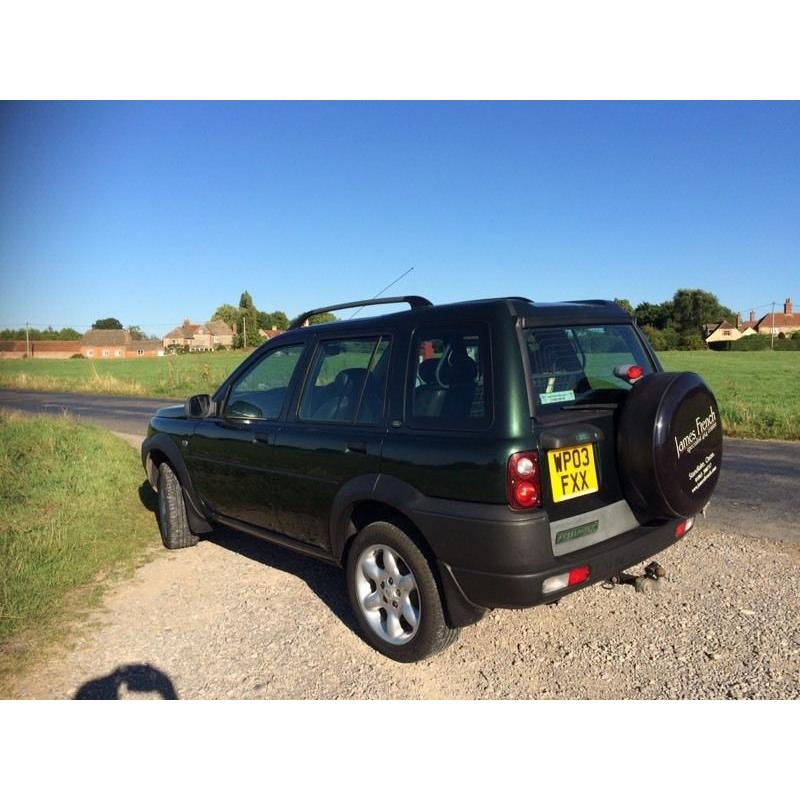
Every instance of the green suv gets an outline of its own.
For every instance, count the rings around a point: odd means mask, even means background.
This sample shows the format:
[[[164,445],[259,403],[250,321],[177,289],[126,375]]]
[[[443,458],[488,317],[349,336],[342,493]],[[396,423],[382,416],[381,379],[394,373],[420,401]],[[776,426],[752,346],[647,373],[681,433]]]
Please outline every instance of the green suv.
[[[612,302],[597,300],[542,304],[515,297],[440,305],[414,296],[357,302],[309,311],[245,359],[212,396],[198,395],[154,415],[141,453],[147,474],[159,497],[159,522],[166,547],[188,547],[213,529],[235,529],[344,567],[352,607],[364,639],[388,658],[418,661],[453,643],[459,628],[479,621],[488,608],[529,608],[614,576],[680,540],[709,501],[721,471],[722,433],[717,403],[696,373],[664,373],[653,350],[627,313]],[[306,321],[319,312],[402,301],[411,307],[398,313],[311,326]]]

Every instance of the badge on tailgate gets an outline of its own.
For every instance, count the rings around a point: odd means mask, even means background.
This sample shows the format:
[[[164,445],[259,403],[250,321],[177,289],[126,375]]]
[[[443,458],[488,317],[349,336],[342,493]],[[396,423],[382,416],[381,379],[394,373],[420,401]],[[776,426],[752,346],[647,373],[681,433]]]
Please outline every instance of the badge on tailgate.
[[[582,445],[557,449],[548,451],[548,460],[551,488],[554,502],[559,502],[598,491],[598,483],[594,448],[593,444]]]

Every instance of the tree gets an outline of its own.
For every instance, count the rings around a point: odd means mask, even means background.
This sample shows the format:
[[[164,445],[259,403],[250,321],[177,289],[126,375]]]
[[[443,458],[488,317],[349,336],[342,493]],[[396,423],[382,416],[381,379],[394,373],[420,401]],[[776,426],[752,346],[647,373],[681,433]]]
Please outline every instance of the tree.
[[[649,324],[645,324],[641,328],[642,331],[648,339],[654,350],[662,351],[667,349],[666,337],[662,331]]]
[[[98,319],[92,326],[93,329],[104,330],[120,330],[124,327],[118,319],[109,317],[110,318]]]
[[[290,322],[286,314],[280,310],[270,312],[257,311],[257,318],[259,329],[268,330],[274,327],[279,330],[284,330],[288,329]]]
[[[309,320],[309,324],[311,325],[337,321],[338,319],[333,313],[329,312],[325,312],[312,316]]]
[[[50,326],[46,330],[40,330],[35,328],[25,329],[8,329],[0,330],[0,340],[25,340],[27,334],[31,340],[81,340],[81,334],[77,331],[71,328],[64,328],[57,331]]]
[[[237,331],[236,346],[241,347],[248,347],[257,346],[262,342],[258,333],[258,325],[257,310],[250,294],[246,290],[240,295],[239,310],[239,326]]]
[[[614,302],[624,310],[630,315],[633,316],[634,310],[632,305],[629,300],[621,298],[614,298]]]
[[[644,326],[649,325],[662,331],[670,322],[673,314],[673,304],[670,300],[660,304],[655,304],[644,302],[640,303],[634,310],[634,315],[639,325]]]
[[[290,320],[284,311],[280,310],[276,310],[271,313],[272,321],[272,325],[276,327],[279,330],[287,330],[290,324]]]
[[[223,304],[217,308],[212,317],[212,319],[216,319],[224,321],[231,329],[238,329],[239,313],[240,315],[239,309],[232,305],[228,304]]]
[[[678,289],[673,298],[674,309],[673,314],[674,324],[679,333],[686,336],[693,334],[701,335],[703,331],[703,324],[720,321],[724,319],[732,320],[736,318],[731,310],[721,305],[717,297],[712,293],[698,289]]]
[[[667,324],[661,331],[664,341],[665,346],[664,349],[669,350],[673,350],[678,349],[680,337],[679,333],[676,330],[671,324]]]
[[[132,340],[137,341],[143,340],[147,338],[140,327],[137,325],[129,326],[128,331]]]

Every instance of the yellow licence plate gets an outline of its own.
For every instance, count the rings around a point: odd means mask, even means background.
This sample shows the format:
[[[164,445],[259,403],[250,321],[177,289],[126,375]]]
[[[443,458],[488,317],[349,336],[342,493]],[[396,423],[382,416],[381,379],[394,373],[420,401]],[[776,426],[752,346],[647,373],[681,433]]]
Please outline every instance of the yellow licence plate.
[[[548,451],[549,472],[552,492],[554,502],[559,502],[598,491],[598,483],[593,444],[587,444]]]

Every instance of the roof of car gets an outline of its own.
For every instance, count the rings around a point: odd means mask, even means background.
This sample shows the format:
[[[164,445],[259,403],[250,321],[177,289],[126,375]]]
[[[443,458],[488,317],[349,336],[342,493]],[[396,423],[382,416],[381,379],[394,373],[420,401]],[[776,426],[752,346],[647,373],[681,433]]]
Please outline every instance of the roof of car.
[[[477,315],[506,311],[513,317],[522,319],[524,328],[543,325],[622,323],[630,320],[628,313],[614,302],[600,299],[539,303],[523,297],[501,297],[480,299],[412,308],[390,313],[366,317],[345,319],[296,328],[292,332],[313,330],[315,334],[347,330],[356,330],[415,319],[435,319],[439,316],[446,316],[454,312],[462,312],[467,309]]]

